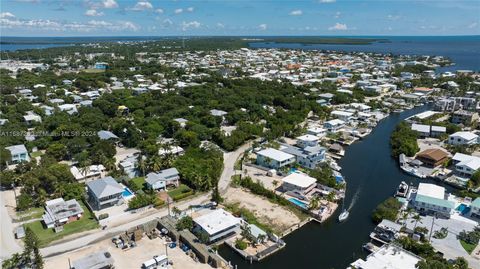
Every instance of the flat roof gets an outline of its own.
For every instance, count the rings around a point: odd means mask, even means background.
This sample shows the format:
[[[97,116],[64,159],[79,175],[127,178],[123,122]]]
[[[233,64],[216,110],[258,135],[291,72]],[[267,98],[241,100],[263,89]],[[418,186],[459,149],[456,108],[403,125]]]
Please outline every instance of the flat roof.
[[[276,149],[271,148],[267,148],[267,149],[257,152],[257,155],[261,155],[280,162],[288,160],[292,158],[296,158],[293,155],[286,153]]]
[[[317,141],[320,139],[316,136],[307,134],[305,135],[304,135],[297,137],[298,140],[307,141]]]
[[[287,176],[282,179],[283,182],[286,183],[297,186],[302,188],[306,188],[316,183],[317,180],[315,178],[308,176],[304,174],[298,173],[291,173],[291,174]]]
[[[471,132],[460,131],[450,135],[450,137],[460,137],[466,140],[470,140],[478,138],[478,135],[475,134]]]
[[[422,195],[439,199],[444,199],[445,197],[445,188],[434,184],[422,183],[420,183],[418,188],[417,193],[418,194]]]
[[[210,235],[212,235],[228,228],[240,224],[240,218],[236,218],[230,213],[222,209],[217,209],[209,213],[194,219],[194,222],[197,224]]]
[[[366,260],[359,259],[351,264],[352,267],[366,269],[383,269],[387,268],[392,269],[415,269],[418,262],[423,259],[412,253],[407,251],[400,247],[390,244],[383,246],[375,252],[367,256]]]

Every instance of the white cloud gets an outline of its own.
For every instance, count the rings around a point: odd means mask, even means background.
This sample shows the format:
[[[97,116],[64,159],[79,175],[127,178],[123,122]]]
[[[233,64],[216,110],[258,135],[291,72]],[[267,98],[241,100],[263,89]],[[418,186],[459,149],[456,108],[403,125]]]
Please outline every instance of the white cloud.
[[[164,13],[164,10],[160,8],[159,8],[155,10],[155,13],[162,14]]]
[[[302,10],[292,10],[289,14],[289,15],[294,16],[299,16],[303,14]]]
[[[319,3],[332,3],[336,2],[336,0],[319,0]]]
[[[162,24],[161,24],[163,28],[167,28],[173,25],[173,23],[170,19],[166,18],[168,19],[163,20]]]
[[[176,14],[180,14],[184,11],[183,10],[182,8],[177,8],[179,9],[175,9],[174,12]]]
[[[67,31],[82,32],[93,32],[106,31],[110,32],[115,31],[136,31],[140,30],[140,27],[129,21],[125,21],[109,22],[101,20],[91,20],[87,22],[69,22],[50,20],[39,19],[33,20],[28,20],[13,18],[0,18],[0,28],[33,30],[38,31],[54,31],[63,32]]]
[[[258,28],[263,31],[267,29],[267,24],[262,24],[258,25]]]
[[[348,28],[346,24],[338,23],[337,23],[333,26],[328,28],[328,30],[333,31],[343,31],[348,30]]]
[[[334,16],[334,18],[339,18],[341,16],[341,12],[336,12]]]
[[[38,0],[16,0],[16,2],[20,2],[33,3],[37,3],[40,1]]]
[[[219,22],[220,23],[218,23],[215,25],[219,28],[225,28],[225,25],[224,24]]]
[[[129,10],[137,11],[140,11],[149,10],[153,9],[153,5],[150,2],[146,1],[140,1],[136,3],[134,7]]]
[[[96,16],[102,16],[105,14],[102,12],[98,12],[98,11],[94,9],[90,9],[85,12],[85,16],[95,17]]]
[[[396,21],[402,18],[403,17],[399,15],[395,15],[389,14],[387,17],[387,19],[394,21]]]
[[[182,22],[182,30],[185,31],[191,29],[196,29],[200,27],[201,25],[202,24],[197,21],[185,22],[186,21]]]
[[[107,9],[118,8],[118,3],[114,0],[103,0],[102,3],[103,7]]]
[[[15,18],[15,15],[9,12],[4,12],[0,13],[0,18]]]
[[[471,29],[476,28],[478,25],[478,23],[476,22],[474,22],[470,24],[467,26],[470,30]]]
[[[194,11],[194,7],[189,7],[185,10],[188,12],[193,12]]]

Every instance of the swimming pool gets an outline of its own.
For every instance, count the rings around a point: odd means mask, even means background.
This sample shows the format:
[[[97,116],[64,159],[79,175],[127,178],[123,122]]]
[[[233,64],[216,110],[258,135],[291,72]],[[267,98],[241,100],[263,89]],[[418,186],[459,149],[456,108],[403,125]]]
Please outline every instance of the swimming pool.
[[[133,192],[126,187],[124,187],[124,191],[122,192],[122,196],[125,198],[130,198],[128,197],[133,196]]]
[[[467,205],[463,204],[461,204],[455,209],[463,215],[467,214],[468,213],[470,209]]]
[[[296,168],[290,168],[289,173],[290,174],[295,173],[299,170]]]
[[[299,200],[295,198],[289,198],[288,200],[298,206],[304,209],[308,209],[308,207],[306,203]]]

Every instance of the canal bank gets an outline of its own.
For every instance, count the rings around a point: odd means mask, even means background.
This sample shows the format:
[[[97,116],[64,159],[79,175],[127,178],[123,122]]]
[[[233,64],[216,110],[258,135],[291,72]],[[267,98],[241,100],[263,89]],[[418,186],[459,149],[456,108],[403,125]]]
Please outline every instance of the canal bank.
[[[219,251],[222,256],[240,269],[245,268],[265,269],[292,268],[331,268],[340,269],[345,268],[356,259],[366,255],[362,249],[362,245],[369,241],[369,235],[375,226],[371,220],[371,213],[378,204],[392,195],[402,180],[411,183],[416,184],[430,181],[415,178],[406,174],[401,171],[395,159],[390,156],[389,138],[391,133],[399,122],[412,115],[428,110],[429,106],[422,106],[397,114],[392,114],[380,122],[370,135],[348,147],[344,158],[338,163],[342,168],[342,173],[347,180],[348,184],[345,201],[345,208],[350,208],[350,217],[344,222],[338,224],[337,220],[340,210],[324,223],[320,224],[312,222],[284,238],[287,245],[284,249],[259,263],[250,264],[226,246],[222,246]]]

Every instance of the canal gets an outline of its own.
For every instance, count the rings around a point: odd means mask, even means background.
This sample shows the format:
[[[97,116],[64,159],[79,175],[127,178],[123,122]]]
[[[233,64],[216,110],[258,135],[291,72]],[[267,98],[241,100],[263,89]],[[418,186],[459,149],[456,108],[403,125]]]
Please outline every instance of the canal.
[[[309,268],[342,269],[346,267],[357,258],[367,256],[362,249],[362,245],[369,241],[369,235],[375,226],[371,220],[371,213],[379,203],[393,195],[400,182],[404,180],[408,183],[418,184],[421,180],[403,173],[400,169],[395,159],[390,156],[389,138],[391,133],[399,122],[412,115],[428,110],[428,106],[422,106],[400,113],[392,114],[380,122],[370,135],[347,148],[345,156],[339,163],[342,168],[342,173],[348,181],[345,203],[345,207],[350,209],[350,216],[344,223],[338,223],[337,218],[341,210],[337,210],[333,217],[321,224],[311,222],[283,239],[287,242],[286,248],[259,263],[250,264],[226,246],[222,246],[219,251],[222,256],[240,269],[244,268],[257,269],[276,269]]]

